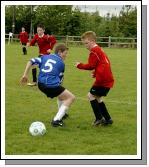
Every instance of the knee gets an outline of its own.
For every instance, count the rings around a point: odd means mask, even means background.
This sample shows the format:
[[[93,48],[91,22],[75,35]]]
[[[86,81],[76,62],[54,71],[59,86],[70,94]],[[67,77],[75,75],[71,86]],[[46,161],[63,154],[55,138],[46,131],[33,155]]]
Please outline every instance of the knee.
[[[74,102],[76,98],[75,95],[72,94],[71,97],[71,101]]]
[[[93,96],[90,92],[87,94],[87,96],[89,100],[90,101],[95,100],[94,94]]]
[[[103,101],[101,97],[100,97],[97,99],[98,103],[102,103]]]

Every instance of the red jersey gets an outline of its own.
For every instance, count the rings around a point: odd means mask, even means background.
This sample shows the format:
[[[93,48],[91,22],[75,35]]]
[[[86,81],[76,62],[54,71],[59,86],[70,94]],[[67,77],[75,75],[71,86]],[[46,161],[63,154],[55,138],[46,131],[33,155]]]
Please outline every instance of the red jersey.
[[[20,31],[19,38],[22,44],[23,43],[27,43],[28,41],[28,33],[24,31],[25,32],[21,32]]]
[[[110,62],[107,56],[101,48],[97,45],[93,48],[92,48],[89,55],[88,62],[87,64],[83,64],[83,63],[78,64],[77,68],[87,70],[95,70],[94,73],[94,75],[96,79],[93,85],[94,86],[99,86],[111,88],[112,86],[113,88],[114,80],[111,69],[110,64]]]
[[[56,41],[55,37],[51,35],[51,36],[44,35],[41,37],[38,36],[38,34],[35,34],[34,38],[31,40],[30,45],[30,46],[34,46],[36,42],[38,44],[39,48],[39,54],[44,55],[42,54],[47,54],[47,50],[50,49],[52,50],[56,42]]]

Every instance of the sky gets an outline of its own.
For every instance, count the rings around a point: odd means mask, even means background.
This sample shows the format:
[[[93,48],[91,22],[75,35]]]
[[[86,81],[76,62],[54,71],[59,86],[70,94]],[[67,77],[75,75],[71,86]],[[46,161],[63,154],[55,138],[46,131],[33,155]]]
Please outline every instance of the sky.
[[[88,12],[95,12],[96,10],[99,11],[100,16],[104,16],[108,13],[110,13],[111,16],[111,14],[118,15],[119,15],[119,13],[121,10],[123,6],[124,5],[76,5],[73,7],[79,7],[82,12],[84,12],[86,10]]]

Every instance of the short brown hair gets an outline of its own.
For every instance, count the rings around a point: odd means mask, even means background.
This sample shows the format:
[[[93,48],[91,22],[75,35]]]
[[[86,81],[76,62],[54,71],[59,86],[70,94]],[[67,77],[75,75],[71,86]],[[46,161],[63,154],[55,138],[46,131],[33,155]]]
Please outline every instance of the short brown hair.
[[[68,48],[65,44],[61,43],[63,44],[57,44],[54,50],[54,53],[57,54],[58,54],[59,51],[64,52],[64,51],[69,49]]]
[[[82,34],[81,39],[83,40],[87,38],[90,40],[95,40],[96,42],[96,33],[92,31],[86,31],[86,32]]]
[[[43,28],[41,29],[45,30],[45,26],[43,24],[39,24],[38,23],[37,28]]]

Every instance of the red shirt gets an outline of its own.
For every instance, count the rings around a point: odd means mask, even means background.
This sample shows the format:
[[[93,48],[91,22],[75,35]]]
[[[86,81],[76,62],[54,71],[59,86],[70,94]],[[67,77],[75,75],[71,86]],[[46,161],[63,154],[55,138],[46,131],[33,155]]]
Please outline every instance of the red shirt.
[[[22,44],[23,43],[27,43],[28,41],[28,33],[24,31],[25,32],[21,32],[20,31],[19,38]]]
[[[98,45],[91,49],[89,56],[87,65],[82,63],[78,64],[77,68],[87,70],[95,70],[94,73],[94,75],[96,79],[93,85],[94,86],[99,86],[111,88],[112,86],[113,88],[114,80],[111,69],[110,64],[110,62],[107,56],[101,48],[101,47],[98,46]]]
[[[34,46],[36,42],[38,44],[39,48],[39,54],[44,55],[42,54],[47,54],[47,50],[50,49],[52,50],[54,46],[54,45],[56,42],[56,41],[55,37],[51,35],[51,36],[44,35],[41,37],[38,36],[38,34],[35,34],[34,38],[31,40],[30,45],[30,46]]]

